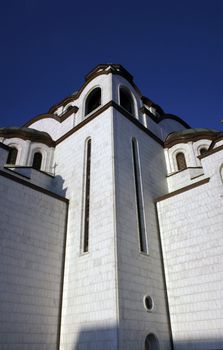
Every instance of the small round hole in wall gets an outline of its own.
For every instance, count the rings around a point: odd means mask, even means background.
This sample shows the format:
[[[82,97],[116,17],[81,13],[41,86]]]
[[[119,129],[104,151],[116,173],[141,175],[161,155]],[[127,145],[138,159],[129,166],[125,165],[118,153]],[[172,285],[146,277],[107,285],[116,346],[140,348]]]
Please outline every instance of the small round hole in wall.
[[[144,306],[147,311],[152,311],[154,307],[154,303],[153,300],[151,296],[148,295],[144,297]]]

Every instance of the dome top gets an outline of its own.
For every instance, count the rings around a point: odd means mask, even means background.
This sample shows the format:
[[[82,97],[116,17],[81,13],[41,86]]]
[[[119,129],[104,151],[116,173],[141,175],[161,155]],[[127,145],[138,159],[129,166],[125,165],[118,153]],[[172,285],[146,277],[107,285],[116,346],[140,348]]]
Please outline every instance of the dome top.
[[[223,136],[223,132],[214,129],[200,128],[191,128],[187,129],[183,129],[183,130],[171,133],[168,135],[165,141],[165,147],[169,148],[176,144],[181,143],[186,143],[192,141],[194,142],[198,140],[203,139],[213,140],[217,137],[222,134]]]
[[[45,144],[49,146],[54,146],[55,144],[51,137],[48,133],[34,129],[26,127],[9,127],[7,128],[0,128],[0,137],[9,138],[20,138],[25,140],[29,140],[33,142],[39,142]]]

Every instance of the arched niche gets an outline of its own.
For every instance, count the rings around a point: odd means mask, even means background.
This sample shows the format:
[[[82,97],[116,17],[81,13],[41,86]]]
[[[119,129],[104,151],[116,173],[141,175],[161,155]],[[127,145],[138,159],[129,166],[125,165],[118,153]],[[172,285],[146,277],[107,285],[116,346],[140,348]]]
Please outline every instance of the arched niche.
[[[88,96],[85,103],[85,115],[87,115],[89,114],[101,105],[101,88],[99,87],[97,87],[93,89]]]
[[[120,86],[119,91],[119,100],[120,106],[124,108],[126,110],[131,114],[134,115],[134,103],[133,98],[129,89],[123,86]]]
[[[14,146],[11,146],[9,151],[7,160],[7,164],[11,164],[15,165],[16,163],[18,153],[18,149]]]
[[[207,147],[203,146],[199,149],[199,155],[204,155],[207,151]]]
[[[34,153],[33,158],[32,167],[37,170],[41,170],[42,162],[42,153],[38,151]]]
[[[151,333],[149,334],[148,334],[145,340],[145,350],[159,350],[160,348],[158,340],[156,336],[152,333]]]

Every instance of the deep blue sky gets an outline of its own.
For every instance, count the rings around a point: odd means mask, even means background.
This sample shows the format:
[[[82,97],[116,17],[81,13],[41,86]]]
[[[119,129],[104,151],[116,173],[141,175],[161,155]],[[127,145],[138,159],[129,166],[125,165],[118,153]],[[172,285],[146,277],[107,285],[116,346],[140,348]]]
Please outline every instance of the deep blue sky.
[[[1,98],[0,126],[20,126],[34,116],[47,111],[52,105],[80,88],[84,81],[85,74],[99,63],[120,63],[132,74],[141,92],[163,108],[165,112],[175,114],[183,118],[193,127],[202,127],[222,129],[223,109],[222,99],[223,87],[223,0],[193,0],[116,1],[108,2],[104,1],[44,0],[6,0],[1,2],[0,15],[0,26],[1,52],[0,56]]]

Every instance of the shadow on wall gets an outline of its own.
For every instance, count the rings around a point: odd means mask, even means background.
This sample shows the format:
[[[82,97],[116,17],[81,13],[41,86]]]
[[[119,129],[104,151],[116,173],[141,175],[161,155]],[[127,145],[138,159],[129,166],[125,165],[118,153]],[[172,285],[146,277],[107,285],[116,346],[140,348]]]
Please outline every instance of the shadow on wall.
[[[161,344],[156,336],[148,331],[148,335],[142,338],[140,334],[138,339],[134,339],[133,334],[135,333],[130,331],[129,337],[124,344],[118,347],[118,326],[114,327],[102,327],[88,328],[82,329],[77,337],[77,342],[73,345],[72,350],[139,350],[165,350],[170,347],[165,343]],[[208,339],[199,339],[193,340],[189,339],[175,342],[173,350],[223,350],[223,339],[212,338],[214,339],[206,338]],[[67,349],[66,346],[60,348],[63,349]]]
[[[214,338],[209,338],[203,339],[202,336],[199,340],[199,338],[192,340],[194,339],[187,339],[189,340],[182,339],[182,341],[176,341],[174,344],[174,350],[219,350],[223,350],[223,340],[222,338],[212,337]],[[208,329],[207,332],[208,334]]]
[[[63,197],[66,197],[67,187],[64,187],[65,180],[59,175],[56,175],[53,180],[52,183],[51,187],[52,191]]]
[[[112,327],[95,327],[90,328],[86,327],[80,331],[76,341],[72,348],[72,350],[114,350],[118,349],[117,338],[117,333],[118,329],[117,325]],[[62,348],[63,350],[63,345]]]
[[[161,346],[158,339],[155,335],[144,330],[140,331],[128,330],[124,329],[123,332],[127,335],[125,340],[118,345],[118,325],[113,327],[95,327],[90,328],[86,327],[85,329],[80,330],[76,343],[69,349],[76,350],[140,350],[170,350],[171,346],[169,340],[164,340]],[[67,349],[66,346],[60,348],[63,349]],[[121,335],[119,333],[119,338]]]

